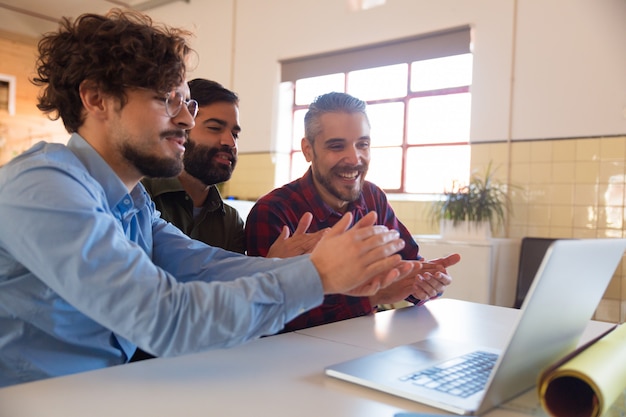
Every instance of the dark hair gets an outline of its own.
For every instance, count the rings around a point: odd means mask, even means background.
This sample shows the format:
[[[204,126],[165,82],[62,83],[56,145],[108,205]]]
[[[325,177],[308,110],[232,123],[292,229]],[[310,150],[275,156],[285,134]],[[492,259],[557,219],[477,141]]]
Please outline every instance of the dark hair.
[[[324,113],[335,113],[339,112],[350,113],[360,113],[364,114],[369,123],[366,112],[366,102],[345,93],[335,92],[331,92],[319,96],[310,104],[307,112],[304,118],[305,136],[310,143],[313,143],[314,139],[321,133],[322,129],[320,118]]]
[[[149,17],[138,12],[113,9],[105,15],[83,14],[73,22],[63,17],[58,31],[46,34],[38,44],[37,76],[31,81],[36,85],[44,87],[37,107],[53,119],[61,118],[68,133],[76,132],[84,121],[83,107],[79,93],[81,83],[89,81],[106,93],[118,98],[122,106],[126,103],[125,89],[129,87],[142,87],[165,93],[184,82],[186,70],[186,60],[192,51],[186,41],[192,32],[154,24]]]
[[[191,97],[197,101],[199,106],[205,106],[213,103],[222,102],[226,102],[231,104],[238,105],[239,101],[237,94],[225,88],[220,84],[214,81],[198,78],[196,78],[188,82]]]

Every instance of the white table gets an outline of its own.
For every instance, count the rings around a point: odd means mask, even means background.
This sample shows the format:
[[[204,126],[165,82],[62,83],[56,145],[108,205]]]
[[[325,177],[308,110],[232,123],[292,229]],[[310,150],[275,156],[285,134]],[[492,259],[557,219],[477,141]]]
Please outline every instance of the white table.
[[[432,301],[421,307],[410,307],[303,330],[298,332],[264,338],[239,347],[171,358],[162,358],[0,389],[0,417],[100,417],[122,416],[137,417],[211,416],[246,417],[316,417],[325,416],[392,417],[399,412],[425,412],[439,414],[443,412],[416,403],[325,376],[323,370],[325,366],[372,352],[416,341],[431,335],[462,341],[471,341],[489,346],[501,347],[518,310],[443,298]],[[609,328],[613,324],[591,321],[582,340],[587,340]],[[525,414],[500,409],[489,412],[488,417],[519,417]]]

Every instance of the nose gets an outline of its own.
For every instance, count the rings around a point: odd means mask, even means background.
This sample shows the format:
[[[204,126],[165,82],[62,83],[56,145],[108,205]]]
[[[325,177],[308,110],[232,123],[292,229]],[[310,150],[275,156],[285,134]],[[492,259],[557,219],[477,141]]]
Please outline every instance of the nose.
[[[220,143],[231,148],[235,148],[237,144],[237,139],[235,135],[231,132],[229,131],[225,131],[220,137]]]
[[[358,165],[360,162],[362,158],[361,152],[357,147],[353,146],[351,147],[346,147],[346,149],[343,156],[344,161],[348,164],[354,165]]]
[[[175,116],[172,120],[176,125],[185,130],[191,130],[195,125],[195,120],[193,116],[190,112],[187,106],[183,105],[180,112]]]

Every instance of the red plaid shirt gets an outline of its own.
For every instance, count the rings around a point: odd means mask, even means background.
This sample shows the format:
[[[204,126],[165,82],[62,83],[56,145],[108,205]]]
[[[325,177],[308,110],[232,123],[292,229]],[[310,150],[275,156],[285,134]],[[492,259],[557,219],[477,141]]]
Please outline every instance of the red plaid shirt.
[[[314,187],[311,168],[301,178],[272,191],[258,200],[250,212],[246,222],[247,254],[251,256],[266,256],[271,245],[278,237],[284,225],[288,225],[292,234],[296,229],[298,222],[303,214],[308,211],[313,214],[313,221],[308,231],[313,232],[332,226],[340,220],[343,214],[332,209],[323,201]],[[400,253],[403,259],[422,259],[418,254],[419,248],[406,227],[398,220],[383,191],[372,183],[365,181],[360,199],[348,205],[348,210],[353,216],[353,223],[365,216],[370,211],[376,211],[378,215],[378,223],[399,231],[406,244]],[[353,297],[339,294],[325,295],[323,304],[297,317],[287,324],[282,332],[291,331],[373,313],[373,307],[370,303],[368,297]]]

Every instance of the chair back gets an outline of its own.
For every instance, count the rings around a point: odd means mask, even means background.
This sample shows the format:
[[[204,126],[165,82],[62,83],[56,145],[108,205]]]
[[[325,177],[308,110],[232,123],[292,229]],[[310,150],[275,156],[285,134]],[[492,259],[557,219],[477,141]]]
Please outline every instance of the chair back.
[[[515,301],[514,307],[519,308],[521,307],[538,269],[548,248],[555,239],[551,238],[525,237],[521,240],[520,256]]]

